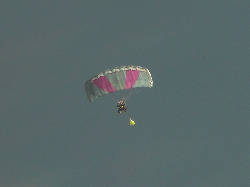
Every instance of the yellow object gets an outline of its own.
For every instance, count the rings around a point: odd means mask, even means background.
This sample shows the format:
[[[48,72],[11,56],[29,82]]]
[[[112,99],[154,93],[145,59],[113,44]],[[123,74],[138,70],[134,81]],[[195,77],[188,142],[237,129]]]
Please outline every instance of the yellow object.
[[[135,122],[130,118],[130,126],[135,126]]]

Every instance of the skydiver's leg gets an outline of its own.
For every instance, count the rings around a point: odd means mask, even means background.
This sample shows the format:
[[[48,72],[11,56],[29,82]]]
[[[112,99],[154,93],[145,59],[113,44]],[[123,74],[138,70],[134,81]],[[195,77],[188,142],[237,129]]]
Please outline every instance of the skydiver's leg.
[[[120,115],[121,113],[121,109],[119,107],[118,112]]]

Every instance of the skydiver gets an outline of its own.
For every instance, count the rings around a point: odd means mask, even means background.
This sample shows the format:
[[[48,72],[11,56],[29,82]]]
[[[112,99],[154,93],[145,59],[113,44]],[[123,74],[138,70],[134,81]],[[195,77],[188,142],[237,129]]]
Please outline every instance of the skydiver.
[[[125,99],[126,98],[123,98],[117,102],[117,108],[118,106],[117,111],[120,115],[123,111],[126,112],[127,110]]]

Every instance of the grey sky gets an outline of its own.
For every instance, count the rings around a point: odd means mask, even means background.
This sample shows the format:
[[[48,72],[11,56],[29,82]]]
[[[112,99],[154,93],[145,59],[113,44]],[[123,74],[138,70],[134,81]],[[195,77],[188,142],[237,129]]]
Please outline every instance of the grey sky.
[[[250,149],[249,145],[250,99],[249,13],[249,4],[245,1],[234,1],[230,0],[212,1],[195,0],[189,1],[86,1],[45,0],[41,1],[10,1],[2,2],[0,8],[0,110],[1,114],[0,123],[0,187],[63,187],[76,186],[97,187],[101,186],[112,187],[139,187],[166,186],[177,187],[182,186],[222,187],[248,186],[250,182]],[[108,68],[130,64],[144,66],[150,69],[154,80],[154,88],[140,90],[132,96],[128,104],[129,108],[138,126],[133,129],[127,127],[128,119],[115,113],[115,103],[111,100],[115,96],[109,95],[89,104],[83,89],[83,83],[90,77]]]

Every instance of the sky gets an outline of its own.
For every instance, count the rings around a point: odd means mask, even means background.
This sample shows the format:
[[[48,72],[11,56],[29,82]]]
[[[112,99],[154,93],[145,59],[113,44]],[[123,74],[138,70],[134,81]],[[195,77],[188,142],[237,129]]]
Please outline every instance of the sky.
[[[46,0],[40,1],[14,1],[1,1],[0,12],[0,114],[0,187],[7,187],[135,187],[169,186],[174,187],[184,186],[189,187],[199,186],[206,187],[244,187],[250,184],[250,159],[250,100],[249,3],[245,1],[222,0],[218,1],[193,0],[137,1],[87,1]],[[154,88],[137,89],[128,101],[129,110],[137,124],[136,128],[129,128],[127,117],[116,113],[114,98],[118,99],[120,95],[110,94],[98,99],[93,103],[88,102],[84,89],[84,81],[106,69],[122,65],[137,65],[149,68],[154,81]]]

